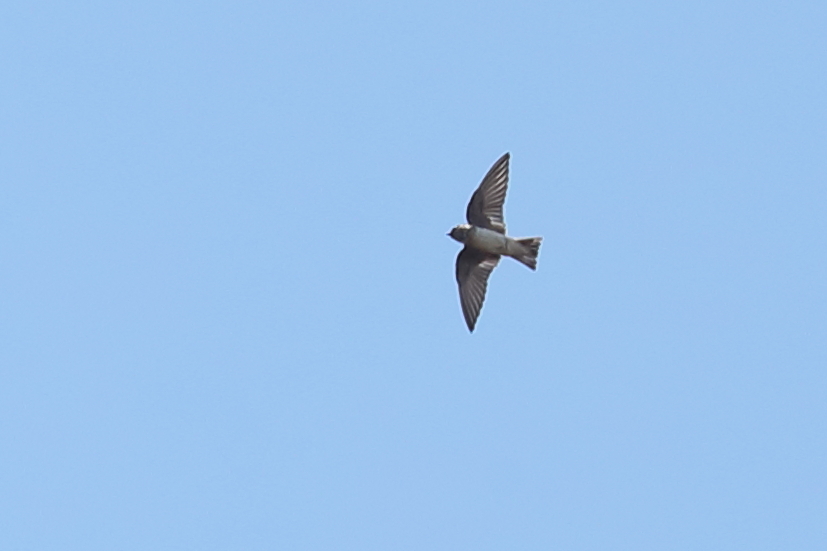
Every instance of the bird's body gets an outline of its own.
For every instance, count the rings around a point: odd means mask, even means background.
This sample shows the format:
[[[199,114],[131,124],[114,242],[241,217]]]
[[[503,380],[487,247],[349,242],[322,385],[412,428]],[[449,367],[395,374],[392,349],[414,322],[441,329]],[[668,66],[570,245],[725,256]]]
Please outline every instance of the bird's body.
[[[470,233],[470,240],[468,244],[476,248],[492,253],[510,256],[518,258],[528,254],[528,250],[518,240],[493,231],[485,228],[474,227]]]
[[[456,276],[459,288],[461,306],[469,330],[473,331],[485,297],[488,277],[498,263],[501,256],[510,256],[532,269],[536,269],[537,257],[543,237],[521,238],[517,239],[506,236],[503,214],[503,208],[508,182],[508,168],[510,156],[507,152],[493,165],[472,197],[466,211],[467,224],[461,224],[453,228],[448,235],[465,245],[456,260]]]
[[[465,244],[489,253],[504,255],[508,254],[510,249],[514,250],[514,240],[501,233],[484,228],[475,226],[471,226],[466,238]]]

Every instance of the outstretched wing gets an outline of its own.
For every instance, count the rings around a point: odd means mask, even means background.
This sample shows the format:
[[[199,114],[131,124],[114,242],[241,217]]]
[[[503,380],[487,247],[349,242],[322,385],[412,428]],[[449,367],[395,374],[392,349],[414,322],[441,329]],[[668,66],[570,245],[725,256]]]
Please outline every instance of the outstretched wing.
[[[459,288],[460,301],[463,314],[469,329],[472,333],[481,310],[485,297],[489,275],[497,265],[500,259],[499,255],[486,253],[466,246],[459,253],[456,260],[456,277]]]
[[[467,220],[470,224],[500,232],[505,234],[505,225],[503,213],[503,207],[507,190],[509,175],[509,167],[510,153],[505,153],[500,159],[496,161],[484,178],[469,202],[466,213]]]

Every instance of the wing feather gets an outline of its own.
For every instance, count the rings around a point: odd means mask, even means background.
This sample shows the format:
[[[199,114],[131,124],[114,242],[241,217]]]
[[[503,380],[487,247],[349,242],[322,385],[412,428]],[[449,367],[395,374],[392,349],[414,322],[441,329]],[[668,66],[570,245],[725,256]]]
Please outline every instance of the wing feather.
[[[503,207],[508,186],[510,153],[505,153],[490,169],[474,193],[467,207],[466,216],[468,222],[473,225],[504,233],[506,228],[504,220]]]
[[[489,276],[500,260],[500,256],[483,252],[467,246],[459,252],[456,261],[456,278],[458,283],[461,307],[465,320],[470,331],[473,332],[484,302]]]

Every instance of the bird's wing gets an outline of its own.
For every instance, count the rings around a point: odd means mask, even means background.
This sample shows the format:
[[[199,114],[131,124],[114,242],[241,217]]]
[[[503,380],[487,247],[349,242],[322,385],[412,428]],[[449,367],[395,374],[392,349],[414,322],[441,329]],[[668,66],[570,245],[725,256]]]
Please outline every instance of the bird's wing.
[[[473,195],[467,207],[466,216],[468,222],[473,225],[505,233],[505,225],[503,213],[503,207],[506,195],[509,177],[509,167],[510,153],[505,153],[490,169]]]
[[[500,260],[500,256],[483,252],[473,248],[466,246],[459,253],[456,260],[456,277],[459,288],[459,292],[462,311],[469,330],[473,332],[484,301],[489,276]]]

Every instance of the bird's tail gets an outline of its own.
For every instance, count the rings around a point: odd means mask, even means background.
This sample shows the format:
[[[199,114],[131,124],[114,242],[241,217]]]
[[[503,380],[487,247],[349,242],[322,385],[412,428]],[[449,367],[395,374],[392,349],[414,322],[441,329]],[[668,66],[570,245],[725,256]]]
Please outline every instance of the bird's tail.
[[[523,238],[515,240],[526,250],[521,254],[515,255],[514,258],[533,270],[535,270],[537,265],[537,260],[541,243],[542,243],[542,237],[533,237],[529,238]]]

